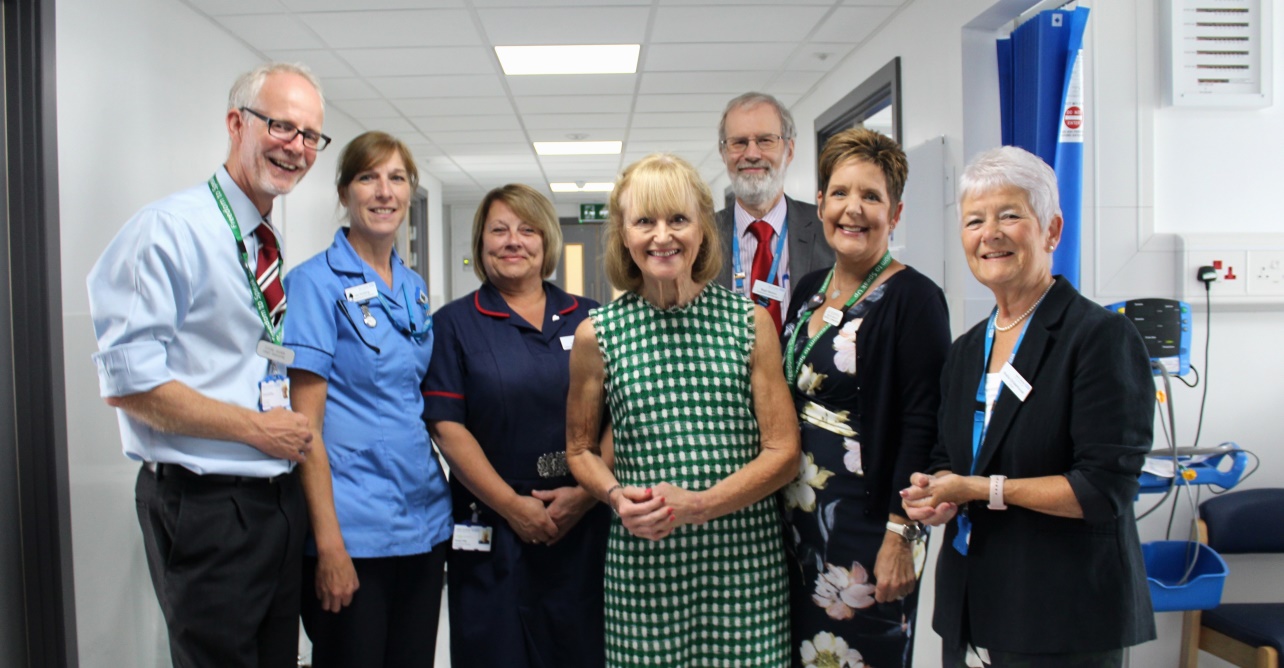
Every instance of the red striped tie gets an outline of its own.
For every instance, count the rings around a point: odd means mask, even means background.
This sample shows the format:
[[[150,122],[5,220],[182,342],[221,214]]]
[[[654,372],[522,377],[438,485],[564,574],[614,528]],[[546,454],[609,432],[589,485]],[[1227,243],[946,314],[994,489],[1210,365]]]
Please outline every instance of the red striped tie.
[[[748,226],[747,231],[754,235],[758,242],[753,259],[751,271],[751,291],[755,282],[759,280],[766,282],[769,277],[770,269],[774,259],[774,254],[769,242],[776,232],[770,224],[759,219]],[[782,328],[781,309],[781,302],[776,300],[769,300],[766,308],[772,317],[778,333]],[[759,298],[755,295],[750,297],[756,302]]]
[[[266,219],[254,230],[259,242],[259,248],[256,275],[258,285],[264,296],[273,324],[278,326],[286,310],[286,301],[281,276],[280,247],[276,236]]]

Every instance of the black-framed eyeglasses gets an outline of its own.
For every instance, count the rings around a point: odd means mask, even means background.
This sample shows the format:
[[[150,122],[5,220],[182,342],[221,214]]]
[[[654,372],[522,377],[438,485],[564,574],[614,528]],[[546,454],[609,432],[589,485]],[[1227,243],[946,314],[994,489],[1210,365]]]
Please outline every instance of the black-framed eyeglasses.
[[[253,109],[244,106],[239,109],[265,121],[269,135],[288,143],[293,141],[296,136],[302,136],[304,146],[319,151],[323,150],[331,143],[331,138],[326,135],[310,130],[301,130],[289,122],[271,118]]]
[[[751,143],[755,144],[759,150],[766,152],[774,149],[783,143],[783,136],[776,134],[764,134],[753,137],[733,137],[721,140],[720,145],[731,152],[738,154],[747,151]]]

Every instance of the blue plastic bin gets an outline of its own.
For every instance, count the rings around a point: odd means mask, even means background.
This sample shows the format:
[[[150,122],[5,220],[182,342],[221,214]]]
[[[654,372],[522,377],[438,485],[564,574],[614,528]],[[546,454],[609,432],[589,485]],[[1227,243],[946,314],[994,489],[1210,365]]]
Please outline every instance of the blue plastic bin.
[[[1219,606],[1228,569],[1226,563],[1216,551],[1204,544],[1187,541],[1156,541],[1142,544],[1143,557],[1154,610],[1158,612],[1210,609]],[[1194,566],[1185,582],[1181,582],[1189,567],[1192,554],[1195,558]]]

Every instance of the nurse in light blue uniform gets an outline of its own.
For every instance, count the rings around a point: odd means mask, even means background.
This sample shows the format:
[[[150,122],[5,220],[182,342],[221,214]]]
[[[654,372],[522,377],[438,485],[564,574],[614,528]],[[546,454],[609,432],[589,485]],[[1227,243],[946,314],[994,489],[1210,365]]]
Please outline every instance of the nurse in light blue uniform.
[[[445,560],[451,534],[449,490],[421,417],[423,402],[420,387],[432,356],[433,334],[425,281],[402,263],[393,247],[417,180],[417,171],[406,145],[384,133],[368,132],[351,141],[340,158],[337,188],[351,226],[337,231],[332,246],[290,272],[285,281],[290,319],[284,343],[296,353],[290,372],[294,409],[309,416],[315,432],[312,451],[301,469],[313,532],[306,548],[302,605],[304,626],[314,645],[313,666],[432,666]]]

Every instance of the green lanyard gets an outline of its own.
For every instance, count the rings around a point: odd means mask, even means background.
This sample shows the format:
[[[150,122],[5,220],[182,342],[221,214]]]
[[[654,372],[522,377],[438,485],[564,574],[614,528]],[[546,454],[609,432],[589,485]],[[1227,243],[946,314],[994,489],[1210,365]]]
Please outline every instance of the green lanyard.
[[[249,264],[250,258],[247,250],[235,215],[215,175],[208,180],[208,185],[219,207],[221,212],[233,234],[240,250],[242,267],[246,275],[257,311],[267,333],[273,344],[280,346],[283,339],[283,330],[284,312],[282,316],[282,323],[280,327],[272,327],[270,313],[267,307],[265,298],[259,286],[255,275]]]
[[[827,322],[806,344],[801,356],[795,361],[796,340],[800,331],[808,326],[808,321],[815,308],[805,306],[805,311],[801,313],[794,329],[790,336],[785,359],[785,368],[790,387],[795,385],[803,363],[816,343],[833,325]],[[872,284],[890,264],[892,260],[891,252],[885,252],[881,259],[867,275],[863,282],[843,306],[842,311],[845,312],[862,297]],[[826,293],[834,275],[834,269],[831,270],[820,290],[822,296]]]

